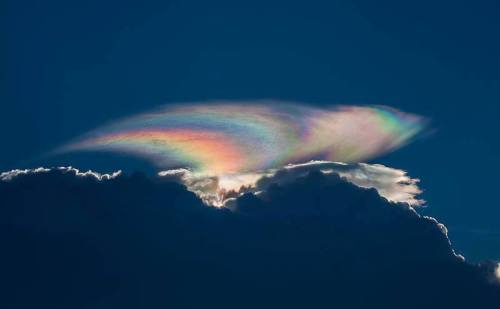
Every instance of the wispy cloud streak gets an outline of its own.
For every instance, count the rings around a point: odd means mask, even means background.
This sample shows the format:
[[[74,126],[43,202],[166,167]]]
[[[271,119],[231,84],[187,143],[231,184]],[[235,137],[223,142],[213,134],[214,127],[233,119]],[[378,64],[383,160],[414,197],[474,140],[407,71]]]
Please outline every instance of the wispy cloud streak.
[[[425,125],[425,121],[422,117],[402,112],[391,108],[379,106],[338,106],[327,108],[319,108],[297,104],[277,102],[222,102],[224,103],[175,105],[115,122],[94,131],[60,148],[56,152],[83,151],[107,151],[131,154],[148,159],[160,168],[186,167],[198,173],[214,175],[249,172],[277,168],[289,163],[296,163],[311,160],[323,160],[349,162],[361,162],[394,150],[408,143],[421,132]]]

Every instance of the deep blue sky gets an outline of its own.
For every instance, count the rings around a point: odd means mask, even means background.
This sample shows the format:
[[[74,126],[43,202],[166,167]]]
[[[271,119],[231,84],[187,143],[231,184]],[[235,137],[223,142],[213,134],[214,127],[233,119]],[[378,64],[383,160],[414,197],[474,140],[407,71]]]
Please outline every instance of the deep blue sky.
[[[69,139],[110,120],[171,102],[219,99],[256,99],[269,98],[317,103],[385,104],[429,117],[436,132],[399,151],[373,161],[408,170],[411,176],[421,178],[429,208],[422,212],[436,217],[447,225],[457,250],[472,259],[487,258],[500,259],[500,204],[497,197],[500,143],[498,139],[500,106],[500,4],[496,1],[333,1],[157,1],[36,1],[10,0],[2,3],[2,71],[0,138],[2,145],[0,169],[22,168],[42,164],[38,156]],[[105,161],[87,165],[102,170]]]

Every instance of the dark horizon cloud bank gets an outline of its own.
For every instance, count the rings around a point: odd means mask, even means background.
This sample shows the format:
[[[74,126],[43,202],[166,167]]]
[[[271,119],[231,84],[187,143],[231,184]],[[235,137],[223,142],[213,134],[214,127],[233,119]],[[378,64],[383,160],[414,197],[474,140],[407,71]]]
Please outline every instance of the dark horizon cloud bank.
[[[181,170],[166,172],[157,178],[139,174],[81,172],[72,167],[13,171],[0,174],[0,235],[2,246],[2,308],[48,307],[53,308],[133,308],[198,307],[241,308],[249,307],[346,308],[488,308],[500,301],[500,269],[496,262],[471,264],[452,249],[445,226],[434,219],[420,215],[407,203],[390,201],[382,196],[402,188],[417,198],[416,182],[400,171],[378,165],[345,165],[329,162],[311,162],[283,168],[257,179],[253,189],[233,196],[221,207],[210,207],[187,187],[205,188],[214,184],[207,180],[184,184],[178,183]]]

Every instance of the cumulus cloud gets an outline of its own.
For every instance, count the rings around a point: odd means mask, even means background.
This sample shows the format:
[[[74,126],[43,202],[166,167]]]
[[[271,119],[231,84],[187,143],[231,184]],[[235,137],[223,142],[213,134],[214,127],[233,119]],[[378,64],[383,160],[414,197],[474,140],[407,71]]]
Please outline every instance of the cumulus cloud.
[[[379,164],[356,163],[352,164],[326,161],[312,161],[301,164],[290,164],[280,169],[272,169],[251,173],[237,173],[214,176],[207,176],[193,172],[187,169],[177,169],[158,172],[159,176],[185,184],[189,189],[197,194],[208,204],[222,206],[228,199],[247,192],[258,192],[267,188],[268,184],[273,183],[283,184],[294,180],[298,177],[303,176],[312,171],[319,171],[326,174],[333,173],[337,174],[348,181],[363,188],[375,188],[379,194],[390,201],[398,203],[406,203],[412,206],[421,206],[426,202],[417,196],[422,192],[418,185],[419,179],[409,177],[404,170],[389,167]]]
[[[66,167],[48,168],[42,167],[31,169],[15,169],[8,171],[0,173],[0,181],[9,181],[17,177],[25,175],[29,175],[41,173],[47,173],[53,170],[58,170],[65,174],[70,174],[74,175],[78,177],[92,177],[97,180],[107,180],[115,178],[122,174],[122,170],[116,171],[110,174],[103,174],[90,170],[83,172],[76,168],[70,166]]]
[[[361,187],[353,182],[364,178],[347,165],[327,163],[311,163],[301,166],[289,166],[255,182],[254,188],[231,199],[231,210],[226,207],[207,207],[198,196],[187,190],[187,185],[206,192],[220,186],[220,179],[198,179],[188,170],[181,169],[163,172],[159,176],[83,173],[71,168],[40,170],[36,172],[13,172],[0,181],[0,242],[2,246],[1,280],[5,297],[0,298],[0,308],[27,308],[34,307],[67,308],[209,307],[226,308],[284,307],[389,308],[484,308],[500,302],[500,282],[491,279],[498,273],[497,263],[471,264],[455,254],[447,236],[447,229],[435,219],[422,216],[406,203],[394,203],[380,196],[378,189]],[[377,185],[393,186],[392,181],[381,181]],[[381,166],[374,171],[389,174]],[[363,170],[368,175],[376,174]]]
[[[326,173],[335,173],[352,183],[363,188],[375,188],[380,195],[391,201],[396,202],[407,203],[413,206],[420,206],[426,202],[417,197],[422,191],[418,188],[419,179],[409,177],[404,170],[389,167],[379,164],[356,163],[348,164],[339,162],[319,161],[311,161],[303,164],[291,164],[284,167],[284,169],[278,171],[271,177],[273,182],[293,179],[308,172],[317,170]]]
[[[50,171],[50,169],[42,167],[38,167],[40,168],[30,169],[15,169],[8,171],[0,173],[0,180],[5,181],[13,180],[12,179],[21,175],[24,175],[38,173],[42,173]]]

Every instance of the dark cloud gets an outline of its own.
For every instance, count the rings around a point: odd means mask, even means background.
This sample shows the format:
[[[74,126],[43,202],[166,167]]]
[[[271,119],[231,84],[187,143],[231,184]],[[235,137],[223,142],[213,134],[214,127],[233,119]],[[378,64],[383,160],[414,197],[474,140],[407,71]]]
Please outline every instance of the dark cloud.
[[[379,308],[489,308],[500,301],[500,291],[494,262],[473,266],[454,253],[443,226],[433,219],[420,216],[408,204],[388,202],[373,189],[361,188],[332,173],[312,171],[285,182],[268,180],[261,194],[248,193],[236,198],[229,208],[208,207],[183,185],[172,181],[179,176],[150,178],[138,173],[130,175],[82,173],[74,169],[66,168],[2,174],[0,182],[0,219],[2,308],[141,308],[216,307]]]
[[[345,163],[325,161],[311,161],[303,164],[290,164],[272,174],[261,178],[256,185],[257,190],[266,190],[269,184],[278,183],[285,184],[312,171],[321,171],[326,174],[333,173],[337,174],[349,182],[364,188],[375,188],[380,195],[391,201],[408,203],[414,206],[420,206],[425,202],[417,197],[421,192],[418,186],[419,179],[409,177],[404,170],[389,167],[379,164],[355,163]]]
[[[302,164],[289,164],[279,169],[270,169],[244,173],[232,173],[221,175],[209,175],[197,173],[184,168],[162,171],[158,173],[159,176],[169,180],[185,184],[190,191],[194,192],[208,204],[219,206],[226,204],[229,198],[235,197],[244,192],[251,192],[256,193],[267,189],[268,184],[285,184],[307,174],[312,171],[320,171],[325,174],[335,173],[347,181],[364,188],[374,188],[382,196],[391,201],[407,203],[413,206],[422,206],[426,202],[417,196],[422,192],[418,186],[419,179],[409,177],[406,171],[377,164],[355,163],[345,163],[326,161],[310,161]]]

